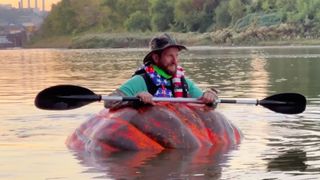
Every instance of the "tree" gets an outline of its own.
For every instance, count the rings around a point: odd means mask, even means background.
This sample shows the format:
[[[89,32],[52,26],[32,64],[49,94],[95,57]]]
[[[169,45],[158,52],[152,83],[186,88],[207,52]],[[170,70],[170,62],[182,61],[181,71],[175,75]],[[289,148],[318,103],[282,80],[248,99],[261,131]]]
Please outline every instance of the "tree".
[[[234,23],[239,19],[243,17],[245,13],[245,7],[243,3],[242,4],[241,0],[230,0],[228,6],[229,7],[228,11],[231,16],[232,20],[232,23]]]
[[[54,5],[51,13],[50,13],[44,22],[41,28],[42,34],[43,36],[52,35],[64,35],[72,33],[74,29],[75,29],[77,25],[76,18],[76,14],[72,7],[71,8],[71,4],[70,0],[63,0],[55,6]]]
[[[124,24],[125,26],[128,31],[141,31],[143,32],[151,29],[150,26],[150,20],[148,16],[144,13],[140,11],[135,11],[137,12],[132,13],[128,19],[126,20]]]
[[[148,0],[129,0],[131,1],[125,0],[103,0],[103,1],[102,5],[108,8],[109,13],[107,18],[105,19],[109,22],[106,23],[111,26],[108,28],[113,30],[111,31],[120,31],[125,30],[125,23],[127,20],[134,12],[139,11],[143,12],[148,14],[149,2]]]
[[[226,1],[222,2],[221,2],[219,6],[215,9],[215,14],[214,19],[217,26],[217,27],[221,28],[225,28],[225,27],[229,26],[229,25],[231,22],[232,18],[229,13],[228,10],[228,2]]]
[[[279,0],[275,2],[275,9],[277,9],[279,11],[287,12],[291,12],[296,11],[296,5],[295,7],[296,1],[297,0]]]
[[[222,28],[231,27],[236,30],[242,27],[250,27],[254,24],[261,26],[275,26],[281,23],[290,23],[296,27],[295,33],[303,33],[307,36],[315,35],[320,33],[320,0],[175,0],[94,0],[62,0],[53,6],[52,10],[43,23],[39,34],[43,36],[58,35],[72,35],[87,31],[96,32],[116,32],[139,31],[154,31],[201,32],[207,32],[212,30],[212,27]]]
[[[264,0],[262,3],[262,8],[264,12],[274,12],[276,9],[275,10],[276,6],[276,0]]]
[[[202,32],[206,31],[208,27],[212,24],[212,17],[213,13],[208,14],[205,10],[206,5],[208,0],[177,0],[175,6],[174,14],[175,16],[175,20],[177,24],[181,24],[184,29],[182,30],[191,31],[197,31]]]
[[[165,31],[169,29],[174,23],[174,7],[172,1],[168,0],[153,0],[149,1],[151,2],[150,10],[149,11],[152,17],[151,18],[151,26],[153,31]]]
[[[77,12],[76,18],[77,26],[75,31],[78,32],[82,32],[96,26],[101,22],[99,22],[100,18],[98,17],[101,17],[103,12],[100,9],[101,0],[80,1],[78,0],[79,1],[75,1],[71,4],[76,13]]]

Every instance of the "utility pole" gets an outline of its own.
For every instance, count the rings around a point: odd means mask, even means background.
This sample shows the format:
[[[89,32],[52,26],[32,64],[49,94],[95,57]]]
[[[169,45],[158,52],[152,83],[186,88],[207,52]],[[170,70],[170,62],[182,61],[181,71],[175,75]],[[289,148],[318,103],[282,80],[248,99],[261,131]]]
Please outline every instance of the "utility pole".
[[[35,0],[35,9],[38,9],[38,4],[37,0]]]
[[[44,13],[45,9],[45,0],[42,0],[42,10]]]

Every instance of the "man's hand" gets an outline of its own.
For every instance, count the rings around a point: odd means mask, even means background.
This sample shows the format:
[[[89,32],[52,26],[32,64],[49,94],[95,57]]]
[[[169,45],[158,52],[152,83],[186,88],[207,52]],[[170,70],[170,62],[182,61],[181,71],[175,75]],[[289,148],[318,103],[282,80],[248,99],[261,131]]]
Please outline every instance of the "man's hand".
[[[138,97],[139,97],[142,102],[146,104],[150,104],[155,105],[156,103],[152,100],[153,96],[148,92],[140,92],[142,93],[138,93],[137,96]]]
[[[203,95],[200,99],[206,104],[212,106],[212,104],[215,108],[215,103],[217,99],[218,101],[218,97],[217,92],[210,89],[206,90],[203,94]]]

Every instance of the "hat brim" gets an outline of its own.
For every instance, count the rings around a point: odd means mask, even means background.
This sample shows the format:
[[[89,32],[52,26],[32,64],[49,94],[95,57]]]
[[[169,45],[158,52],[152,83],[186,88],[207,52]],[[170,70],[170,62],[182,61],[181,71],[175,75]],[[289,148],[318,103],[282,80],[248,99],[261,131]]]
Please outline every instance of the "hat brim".
[[[185,46],[181,45],[169,45],[162,48],[158,49],[156,49],[151,51],[145,56],[143,60],[143,64],[145,64],[152,61],[152,54],[155,52],[162,51],[166,49],[171,47],[175,47],[179,49],[179,51],[183,50],[187,50],[187,48]]]

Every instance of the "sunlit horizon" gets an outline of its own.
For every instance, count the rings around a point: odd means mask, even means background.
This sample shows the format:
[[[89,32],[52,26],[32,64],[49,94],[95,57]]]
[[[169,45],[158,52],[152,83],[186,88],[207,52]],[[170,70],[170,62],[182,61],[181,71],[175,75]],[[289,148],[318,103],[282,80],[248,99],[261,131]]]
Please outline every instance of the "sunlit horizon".
[[[19,0],[0,0],[0,4],[2,5],[7,4],[11,5],[13,7],[18,8]],[[62,0],[45,0],[46,5],[45,6],[45,10],[50,11],[51,9],[52,4],[55,4],[61,1]],[[38,2],[37,1],[38,7],[41,11],[42,9],[42,0],[37,0]],[[28,0],[23,0],[23,7],[26,8],[28,7]],[[34,8],[35,6],[35,0],[30,0],[30,4],[31,8]]]

